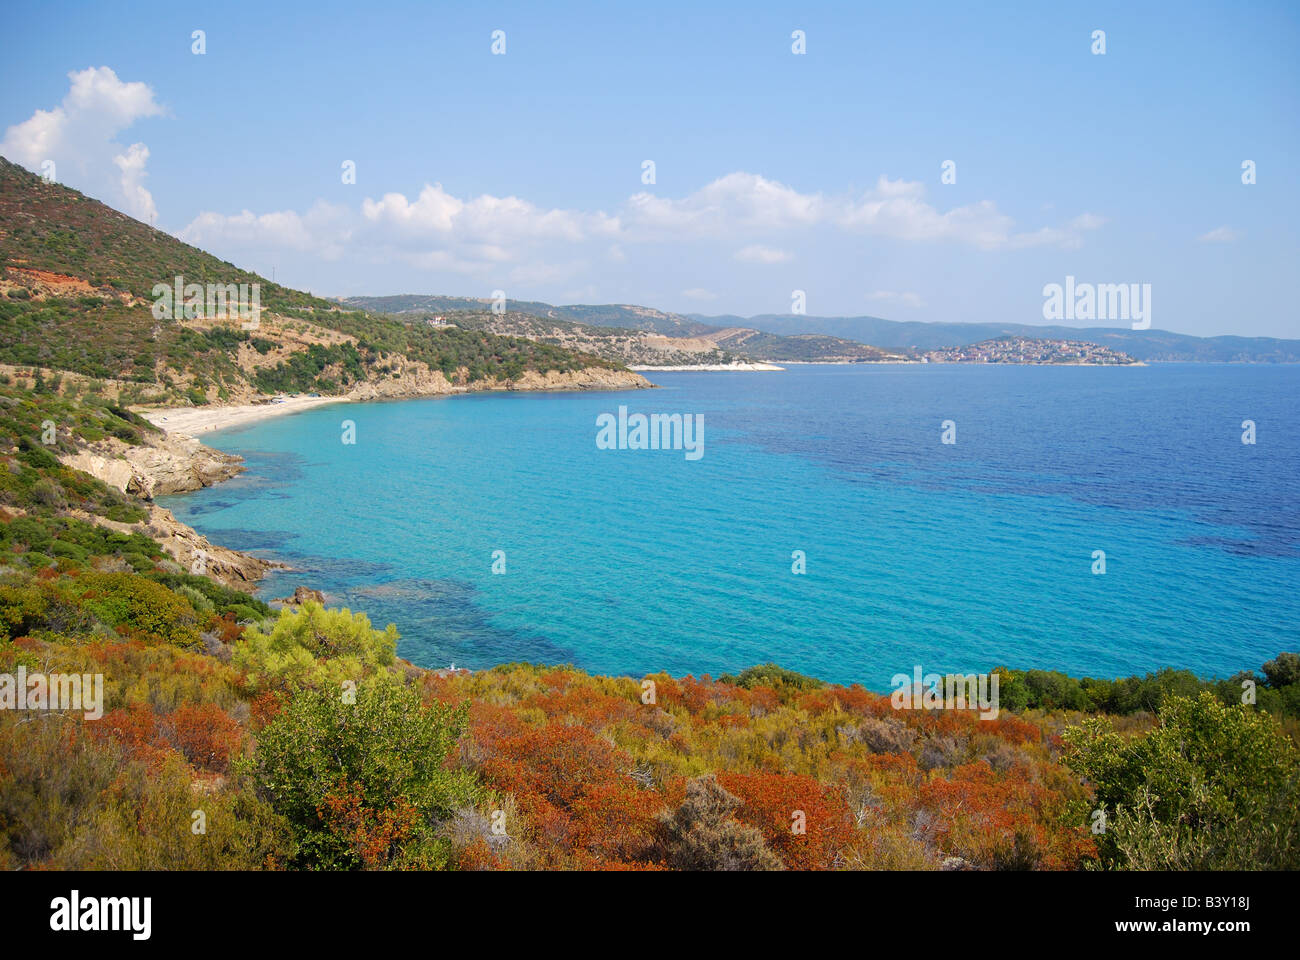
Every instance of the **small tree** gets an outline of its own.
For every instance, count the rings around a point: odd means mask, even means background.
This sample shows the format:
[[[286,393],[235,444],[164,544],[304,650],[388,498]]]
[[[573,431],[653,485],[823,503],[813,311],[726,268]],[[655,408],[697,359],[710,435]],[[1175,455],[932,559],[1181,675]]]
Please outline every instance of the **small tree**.
[[[351,704],[338,691],[300,690],[260,734],[255,767],[256,783],[275,809],[292,823],[299,843],[299,867],[347,870],[375,866],[433,868],[445,866],[451,845],[437,833],[438,822],[478,796],[472,775],[445,764],[467,722],[467,707],[454,708],[438,703],[426,707],[415,690],[384,674],[362,681]]]
[[[1262,668],[1268,684],[1272,688],[1280,688],[1300,683],[1300,655],[1290,652],[1283,652],[1276,658],[1264,664]]]

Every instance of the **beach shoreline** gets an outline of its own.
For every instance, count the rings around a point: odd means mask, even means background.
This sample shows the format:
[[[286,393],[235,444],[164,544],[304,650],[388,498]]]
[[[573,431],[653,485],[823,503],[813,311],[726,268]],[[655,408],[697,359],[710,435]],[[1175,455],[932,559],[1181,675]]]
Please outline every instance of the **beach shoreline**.
[[[350,401],[349,397],[291,397],[255,404],[214,405],[198,407],[169,407],[150,409],[140,409],[136,411],[151,423],[170,434],[180,434],[193,437],[329,404]]]

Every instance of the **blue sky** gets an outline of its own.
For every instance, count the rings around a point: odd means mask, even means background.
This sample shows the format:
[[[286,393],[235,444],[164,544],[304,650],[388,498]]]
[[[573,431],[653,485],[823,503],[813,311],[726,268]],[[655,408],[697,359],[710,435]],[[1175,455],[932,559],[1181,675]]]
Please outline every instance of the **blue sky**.
[[[238,264],[323,295],[434,293],[572,302],[624,302],[706,314],[788,313],[797,288],[812,315],[878,315],[901,320],[1042,322],[1043,286],[1071,275],[1086,283],[1151,283],[1153,326],[1190,333],[1299,337],[1300,4],[881,4],[636,4],[308,4],[28,4],[9,9],[0,49],[0,153],[35,169],[54,158],[58,178]],[[1257,183],[1241,184],[1241,161],[1255,161]],[[492,31],[505,30],[506,54],[492,55]],[[806,32],[806,55],[791,53],[793,30]],[[205,30],[206,54],[191,53],[193,30]],[[1092,31],[1105,30],[1106,54],[1092,54]],[[342,183],[341,164],[356,162],[356,184]],[[655,184],[642,183],[642,161],[655,161]],[[956,183],[940,182],[945,160],[955,162]]]

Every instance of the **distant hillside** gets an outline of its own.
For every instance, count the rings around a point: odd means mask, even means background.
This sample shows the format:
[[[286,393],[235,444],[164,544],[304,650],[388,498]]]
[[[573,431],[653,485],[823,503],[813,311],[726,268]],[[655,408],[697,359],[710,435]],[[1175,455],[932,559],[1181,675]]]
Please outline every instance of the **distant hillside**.
[[[689,318],[644,307],[628,305],[576,305],[558,306],[536,301],[507,300],[506,307],[511,312],[543,318],[570,321],[591,325],[647,331],[667,336],[692,336],[717,329]],[[455,311],[482,311],[490,309],[493,302],[489,299],[408,294],[388,296],[367,296],[343,298],[341,302],[353,308],[388,314],[425,313],[445,313]]]
[[[753,316],[676,314],[634,305],[551,305],[541,301],[507,301],[509,312],[605,327],[643,331],[669,337],[707,339],[715,348],[745,359],[772,361],[878,361],[935,350],[955,348],[1008,337],[1092,343],[1145,362],[1300,362],[1300,340],[1227,336],[1204,338],[1161,330],[1136,331],[1129,328],[1084,328],[1013,323],[900,322],[870,316],[828,317],[770,314]],[[398,315],[488,310],[492,301],[485,299],[413,295],[347,298],[341,302],[355,308]],[[618,355],[597,349],[604,357]]]
[[[958,323],[944,322],[928,323],[893,321],[870,316],[848,317],[822,317],[776,314],[749,317],[692,315],[690,319],[701,323],[755,327],[785,335],[820,334],[857,340],[884,348],[928,350],[960,346],[1011,336],[1044,339],[1087,341],[1128,354],[1138,360],[1150,362],[1194,361],[1205,362],[1300,362],[1300,340],[1227,336],[1204,338],[1155,329],[1138,331],[1127,328],[1077,328],[1057,325]]]
[[[442,315],[457,326],[538,340],[629,364],[713,364],[750,360],[773,361],[848,361],[867,362],[896,359],[899,354],[842,338],[819,335],[781,336],[742,326],[717,327],[648,308],[624,305],[556,306],[539,302],[508,300],[505,314],[492,314],[490,300],[439,296],[401,295],[342,299],[346,306],[418,321]]]
[[[279,392],[367,395],[413,395],[471,389],[645,385],[643,379],[614,362],[525,339],[457,329],[436,331],[370,315],[274,283],[217,258],[66,187],[49,183],[0,157],[0,365],[73,373],[79,385],[130,403],[239,401]],[[204,304],[188,319],[178,305],[172,316],[155,317],[155,285],[173,285],[178,275],[186,285],[259,288],[261,310],[255,324],[249,319]]]
[[[725,364],[743,359],[705,338],[683,336],[675,337],[629,328],[594,326],[569,320],[549,318],[511,310],[499,315],[481,306],[474,310],[450,310],[440,313],[421,311],[392,314],[404,323],[442,328],[448,327],[527,339],[572,351],[598,356],[615,363],[647,366],[678,365]]]

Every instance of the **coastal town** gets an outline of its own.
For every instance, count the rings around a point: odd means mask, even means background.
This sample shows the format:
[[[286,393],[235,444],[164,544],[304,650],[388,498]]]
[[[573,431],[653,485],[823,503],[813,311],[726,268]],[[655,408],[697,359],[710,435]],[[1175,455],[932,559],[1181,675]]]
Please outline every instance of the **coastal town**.
[[[947,363],[1062,364],[1095,365],[1140,365],[1139,361],[1126,353],[1085,341],[1029,338],[1014,336],[1007,336],[964,346],[937,349],[917,353],[920,362]]]

